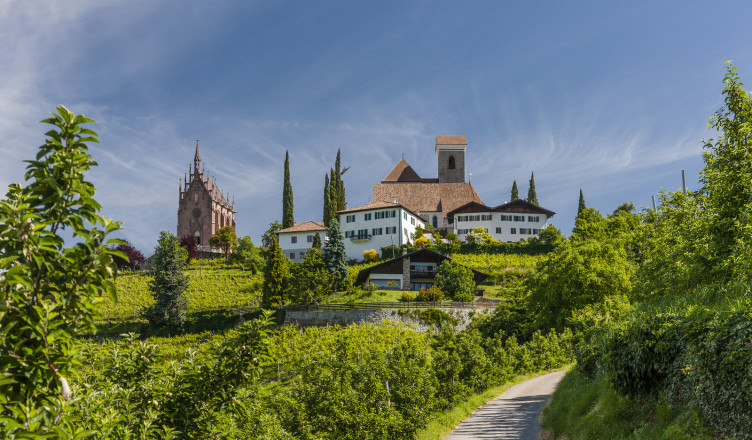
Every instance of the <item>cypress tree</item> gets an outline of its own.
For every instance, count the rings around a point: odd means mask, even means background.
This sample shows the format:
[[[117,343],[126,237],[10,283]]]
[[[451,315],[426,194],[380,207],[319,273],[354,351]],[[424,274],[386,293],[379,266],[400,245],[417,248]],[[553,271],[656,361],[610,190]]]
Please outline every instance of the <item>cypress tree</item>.
[[[511,200],[509,201],[515,201],[519,199],[518,188],[516,182],[516,180],[514,180],[513,183],[513,185],[511,193]]]
[[[338,150],[335,162],[336,190],[337,188],[336,211],[346,209],[346,198],[344,184],[342,176],[346,170],[341,169],[341,151],[339,148]]]
[[[289,152],[286,150],[286,154],[284,166],[283,210],[282,217],[282,223],[284,229],[294,225],[293,204],[293,193],[290,180],[289,159]]]
[[[177,237],[168,232],[162,230],[154,256],[154,265],[152,269],[153,280],[149,284],[149,289],[155,300],[154,304],[147,309],[145,313],[152,334],[163,334],[180,332],[184,328],[188,306],[188,301],[185,295],[185,291],[188,286],[188,277],[181,271],[185,262]]]
[[[329,175],[325,173],[325,180],[323,200],[323,218],[322,220],[325,226],[329,227],[329,221],[331,217],[330,212],[331,211],[329,189]]]
[[[320,250],[322,245],[321,238],[320,234],[317,232],[314,237],[312,248],[315,248]]]
[[[330,168],[329,191],[330,210],[329,215],[329,221],[336,218],[336,213],[339,209],[337,203],[339,199],[338,188],[336,177],[337,177],[333,168]]]
[[[344,240],[339,223],[336,218],[331,220],[327,233],[327,240],[324,246],[323,258],[326,269],[335,277],[334,286],[335,291],[341,282],[346,278],[348,274],[347,257],[345,247]]]
[[[287,271],[286,262],[278,243],[278,239],[275,237],[266,253],[266,259],[264,271],[264,280],[262,294],[262,305],[265,307],[277,307],[283,305],[286,299],[286,278]]]
[[[535,205],[539,205],[538,200],[536,194],[534,179],[534,173],[531,172],[531,177],[529,183],[529,189],[528,194],[527,201]]]
[[[579,218],[579,216],[584,209],[586,209],[586,206],[582,190],[580,189],[579,199],[579,203],[578,208],[577,215]]]

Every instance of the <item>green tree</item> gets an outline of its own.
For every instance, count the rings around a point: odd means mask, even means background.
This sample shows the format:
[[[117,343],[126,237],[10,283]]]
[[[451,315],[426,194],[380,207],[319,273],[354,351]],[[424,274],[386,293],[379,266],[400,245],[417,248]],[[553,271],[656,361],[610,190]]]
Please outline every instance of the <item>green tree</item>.
[[[321,237],[319,232],[317,232],[314,237],[312,248],[320,249],[322,248],[322,244]]]
[[[322,221],[328,228],[331,218],[331,210],[332,212],[331,203],[330,190],[329,175],[325,173],[325,181],[323,199],[323,217]]]
[[[235,251],[230,257],[230,261],[240,263],[245,270],[249,270],[254,274],[258,273],[262,268],[264,264],[264,261],[260,254],[260,248],[255,247],[250,236],[245,236],[240,239],[235,247]]]
[[[582,190],[583,189],[580,189],[579,200],[577,215],[578,217],[586,207],[584,196]]]
[[[531,172],[531,177],[529,183],[529,189],[527,199],[527,201],[535,205],[539,205],[536,193],[534,178],[534,174],[535,173]]]
[[[166,231],[162,231],[153,257],[154,261],[151,271],[153,279],[149,284],[149,289],[156,302],[146,310],[145,316],[149,322],[149,326],[151,334],[174,334],[183,330],[186,319],[186,312],[189,306],[185,291],[188,286],[188,277],[182,271],[185,261],[177,237]]]
[[[459,301],[472,301],[475,288],[474,276],[472,270],[464,266],[449,259],[442,261],[438,268],[435,279],[435,283],[440,289],[454,300]]]
[[[621,213],[632,214],[636,209],[634,204],[630,202],[625,202],[618,206],[608,218],[620,215]]]
[[[332,276],[326,268],[323,261],[321,249],[313,247],[307,251],[303,262],[298,264],[293,264],[290,271],[289,284],[289,295],[292,302],[300,304],[312,304],[321,300],[325,297],[332,293],[331,289],[332,283]]]
[[[324,262],[327,269],[334,277],[334,290],[336,291],[341,282],[346,278],[348,274],[347,257],[345,249],[344,238],[339,223],[336,219],[332,219],[328,229],[326,242],[324,246],[323,257]]]
[[[266,253],[266,257],[262,295],[262,303],[264,307],[277,307],[283,305],[287,299],[287,289],[286,282],[288,269],[286,260],[281,250],[275,237]]]
[[[516,180],[514,180],[511,192],[511,200],[509,201],[515,201],[519,199],[518,187],[517,186]]]
[[[80,433],[67,403],[75,389],[83,389],[84,384],[68,383],[81,363],[79,343],[75,335],[80,332],[92,332],[97,314],[96,304],[104,295],[116,296],[112,277],[117,269],[111,256],[126,256],[107,246],[125,243],[120,240],[107,240],[107,235],[119,229],[119,224],[98,215],[101,208],[94,198],[95,187],[83,177],[96,164],[89,153],[89,144],[98,143],[97,133],[83,126],[94,121],[81,115],[76,115],[59,105],[51,117],[41,122],[53,126],[35,158],[28,161],[25,177],[28,185],[13,184],[9,186],[6,199],[0,201],[0,328],[0,438],[73,438]]]
[[[282,224],[276,220],[272,222],[271,221],[269,229],[266,230],[262,236],[262,244],[264,248],[268,249],[272,246],[273,242],[277,240],[277,236],[276,232],[282,229]]]
[[[293,192],[290,179],[289,158],[289,152],[286,151],[284,166],[283,202],[282,225],[283,228],[293,227],[294,223],[294,215]]]
[[[341,152],[339,148],[338,150],[335,162],[334,174],[336,179],[336,207],[335,211],[347,209],[346,197],[344,183],[342,177],[349,168],[350,167],[344,168],[341,167]]]
[[[553,225],[549,225],[538,234],[538,238],[545,244],[548,244],[556,246],[560,242],[565,239],[565,238],[557,228]]]
[[[230,226],[226,226],[218,229],[214,235],[210,238],[209,243],[213,248],[218,248],[222,250],[224,254],[224,260],[227,261],[230,250],[237,245],[237,239],[234,227]]]

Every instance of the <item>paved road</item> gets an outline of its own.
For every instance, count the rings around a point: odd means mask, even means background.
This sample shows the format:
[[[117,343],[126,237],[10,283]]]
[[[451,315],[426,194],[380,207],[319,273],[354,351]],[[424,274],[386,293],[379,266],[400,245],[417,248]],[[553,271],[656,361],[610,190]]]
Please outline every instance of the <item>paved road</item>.
[[[478,409],[453,430],[444,440],[462,440],[511,439],[536,440],[541,427],[538,417],[545,404],[564,375],[566,371],[559,371],[534,378],[514,386],[508,390],[502,395]]]

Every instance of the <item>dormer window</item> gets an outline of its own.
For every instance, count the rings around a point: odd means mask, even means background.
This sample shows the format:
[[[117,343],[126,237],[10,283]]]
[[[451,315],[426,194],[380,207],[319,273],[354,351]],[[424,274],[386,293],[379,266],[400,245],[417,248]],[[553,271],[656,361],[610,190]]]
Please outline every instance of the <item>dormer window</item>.
[[[448,169],[455,169],[455,160],[454,156],[450,156],[448,160]]]

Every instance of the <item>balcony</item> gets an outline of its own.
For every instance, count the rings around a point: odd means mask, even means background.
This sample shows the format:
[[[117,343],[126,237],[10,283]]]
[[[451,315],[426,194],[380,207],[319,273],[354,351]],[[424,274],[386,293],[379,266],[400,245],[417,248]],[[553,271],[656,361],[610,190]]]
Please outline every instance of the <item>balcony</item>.
[[[431,279],[435,278],[436,274],[436,271],[420,270],[410,270],[410,275],[411,279],[418,278],[426,278]]]
[[[354,235],[349,238],[353,242],[359,242],[370,241],[372,237],[372,235],[365,234],[361,235]]]

